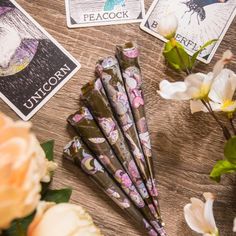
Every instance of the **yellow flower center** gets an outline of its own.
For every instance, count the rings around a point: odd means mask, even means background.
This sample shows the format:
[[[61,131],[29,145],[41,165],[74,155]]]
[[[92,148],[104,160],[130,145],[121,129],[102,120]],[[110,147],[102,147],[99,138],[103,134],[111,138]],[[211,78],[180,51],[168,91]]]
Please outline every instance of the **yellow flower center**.
[[[235,101],[230,100],[226,100],[226,102],[225,100],[221,107],[222,111],[228,112],[232,112],[234,109],[232,111],[232,108],[234,108]],[[232,107],[230,110],[231,105]]]
[[[193,99],[202,99],[207,98],[209,92],[210,86],[207,84],[202,84],[201,88],[199,90],[193,97]]]

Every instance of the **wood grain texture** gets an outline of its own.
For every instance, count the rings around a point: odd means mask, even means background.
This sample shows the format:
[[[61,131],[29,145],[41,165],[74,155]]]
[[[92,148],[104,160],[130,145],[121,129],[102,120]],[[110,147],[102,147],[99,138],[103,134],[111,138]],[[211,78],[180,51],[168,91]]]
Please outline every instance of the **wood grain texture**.
[[[70,186],[74,189],[71,202],[83,205],[93,217],[95,222],[102,230],[105,236],[125,235],[129,236],[144,235],[143,231],[130,220],[126,218],[125,214],[117,207],[79,170],[67,161],[63,161],[61,156],[63,147],[70,139],[67,129],[66,118],[78,108],[78,100],[81,86],[93,78],[94,65],[99,58],[113,54],[115,45],[130,40],[136,40],[141,49],[141,65],[144,77],[144,92],[146,100],[146,110],[151,134],[155,168],[159,191],[161,208],[167,231],[169,236],[196,236],[185,224],[183,214],[183,206],[189,202],[190,197],[201,197],[203,192],[210,191],[217,195],[217,200],[214,206],[215,215],[221,232],[221,236],[232,236],[233,219],[236,215],[236,176],[231,175],[223,178],[219,185],[209,179],[208,175],[214,163],[223,157],[224,139],[221,132],[209,115],[201,113],[191,116],[188,102],[172,102],[161,99],[156,93],[160,81],[167,78],[173,81],[181,77],[166,67],[162,53],[163,43],[157,39],[140,30],[138,24],[133,24],[75,29],[71,30],[66,27],[64,0],[53,1],[43,0],[18,0],[17,2],[24,8],[76,58],[81,62],[82,68],[33,118],[34,130],[41,142],[52,138],[56,140],[55,157],[59,167],[55,174],[52,188],[58,188]],[[212,67],[223,51],[229,48],[236,54],[236,21],[235,19],[209,67],[200,63],[196,70],[204,72],[210,71]],[[0,110],[4,112],[13,118],[19,119],[4,102],[0,101]],[[236,71],[236,63],[235,59],[230,67]],[[146,0],[146,9],[150,6],[152,0]]]

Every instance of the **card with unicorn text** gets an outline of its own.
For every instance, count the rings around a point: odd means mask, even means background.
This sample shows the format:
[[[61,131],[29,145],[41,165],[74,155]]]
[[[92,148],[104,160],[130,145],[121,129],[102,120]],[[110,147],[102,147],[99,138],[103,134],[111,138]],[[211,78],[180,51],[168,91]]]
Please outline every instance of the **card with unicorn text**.
[[[144,17],[145,13],[144,4],[144,0],[95,0],[97,1],[91,0],[65,0],[66,6],[67,22],[68,28],[84,27],[104,25],[108,25],[130,23],[141,22]]]
[[[55,93],[80,69],[80,64],[54,39],[13,0],[1,0],[0,3],[0,98],[4,101],[24,120],[29,120]]]
[[[176,40],[180,42],[191,55],[197,51],[203,45],[210,40],[217,39],[216,43],[209,46],[199,55],[198,59],[205,63],[209,63],[213,57],[216,51],[228,29],[234,18],[236,13],[236,0],[166,0],[154,0],[147,14],[141,24],[141,29],[166,42],[166,39],[161,36],[158,31],[158,25],[159,21],[169,14],[174,13],[178,19],[179,25],[176,36]]]

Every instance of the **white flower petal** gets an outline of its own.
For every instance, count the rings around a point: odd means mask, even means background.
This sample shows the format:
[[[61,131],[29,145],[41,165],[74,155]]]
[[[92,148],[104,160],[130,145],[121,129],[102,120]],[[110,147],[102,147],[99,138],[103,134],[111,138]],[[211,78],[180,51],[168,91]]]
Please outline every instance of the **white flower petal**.
[[[170,83],[170,82],[166,80],[162,80],[160,84],[160,89],[161,90],[157,91],[163,98],[168,99],[183,100],[187,100],[191,99],[187,92],[187,88],[184,82],[178,82]]]
[[[201,101],[199,100],[191,100],[190,102],[190,106],[191,112],[192,114],[198,112],[202,111],[207,112],[208,112],[208,111]]]
[[[187,77],[186,76],[185,83],[187,87],[188,93],[192,98],[193,98],[197,99],[205,97],[208,95],[213,79],[213,74],[211,73],[207,74],[207,75],[202,73],[198,73],[196,74],[192,74]]]
[[[217,229],[215,220],[213,212],[213,209],[214,197],[212,193],[205,193],[203,194],[206,200],[205,206],[204,209],[204,217],[205,219],[208,223],[210,228],[208,229],[210,229],[212,233],[216,232]]]
[[[222,109],[222,105],[218,103],[212,102],[210,102],[211,107],[213,111],[221,111]]]
[[[213,82],[211,90],[209,94],[209,98],[214,102],[223,104],[224,102],[228,100],[232,100],[236,87],[236,76],[233,71],[232,71],[228,69],[223,69],[218,75]]]
[[[203,228],[201,222],[198,221],[200,220],[196,218],[191,208],[192,204],[187,204],[184,208],[184,216],[187,223],[190,228],[198,233],[202,233],[201,234],[205,233],[204,228],[204,226]]]

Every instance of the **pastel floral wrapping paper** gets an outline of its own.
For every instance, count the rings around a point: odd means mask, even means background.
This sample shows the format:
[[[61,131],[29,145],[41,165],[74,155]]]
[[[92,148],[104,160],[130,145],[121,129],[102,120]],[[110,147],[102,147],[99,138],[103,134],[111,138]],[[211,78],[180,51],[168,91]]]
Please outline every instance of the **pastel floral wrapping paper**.
[[[141,70],[139,65],[138,58],[140,53],[138,48],[136,44],[131,42],[121,45],[117,46],[116,55],[118,59],[121,70],[126,90],[129,100],[138,132],[145,159],[146,160],[151,178],[148,181],[148,188],[150,193],[154,199],[156,208],[159,213],[160,211],[158,201],[158,194],[156,186],[156,182],[154,172],[150,138],[146,118],[144,105],[145,105],[144,99],[142,91],[142,79]]]
[[[140,194],[142,195],[143,199],[145,199],[153,213],[156,217],[160,218],[160,213],[156,211],[151,197],[146,187],[149,186],[149,182],[151,178],[147,164],[145,160],[135,124],[134,120],[125,89],[122,77],[117,59],[114,57],[108,57],[99,61],[96,67],[96,72],[101,80],[112,108],[121,127],[134,158],[135,161],[134,165],[137,164],[138,169],[142,179],[136,178],[137,185],[143,185],[145,191],[141,190]]]
[[[100,130],[95,121],[89,110],[85,107],[81,107],[76,113],[72,115],[68,118],[68,122],[72,125],[88,147],[90,148],[97,158],[97,159],[117,182],[123,190],[140,210],[145,217],[160,235],[165,236],[164,232],[163,227],[160,221],[155,218],[144,201],[131,180],[129,176],[120,163],[110,146],[103,134]]]
[[[76,166],[81,167],[84,172],[88,174],[93,181],[97,184],[100,189],[106,193],[109,198],[110,198],[134,220],[138,224],[143,226],[150,236],[158,236],[154,229],[142,215],[133,204],[126,196],[118,186],[112,179],[107,172],[97,160],[91,152],[83,142],[80,137],[77,136],[65,146],[63,153],[64,157],[74,162]]]

